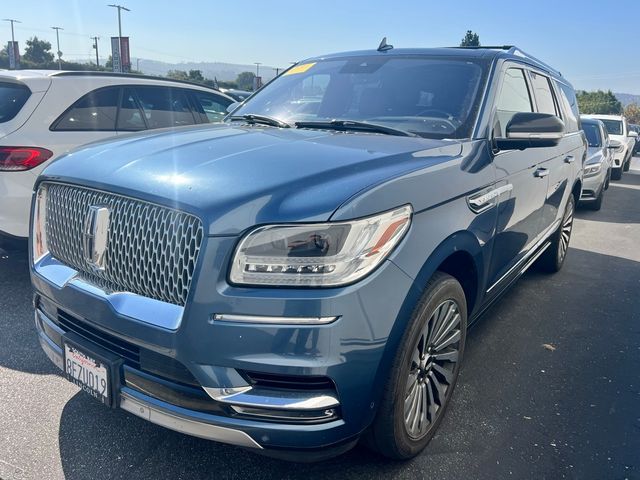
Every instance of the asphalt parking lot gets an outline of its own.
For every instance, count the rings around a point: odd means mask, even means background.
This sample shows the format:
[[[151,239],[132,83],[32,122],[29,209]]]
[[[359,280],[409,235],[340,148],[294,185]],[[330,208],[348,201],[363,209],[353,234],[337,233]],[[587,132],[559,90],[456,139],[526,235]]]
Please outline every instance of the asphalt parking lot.
[[[338,458],[318,464],[293,464],[262,457],[243,450],[174,433],[120,411],[109,411],[62,378],[39,348],[32,318],[31,291],[25,255],[0,253],[0,479],[170,478],[174,479],[227,478],[385,478],[482,479],[513,478],[640,479],[640,158],[635,158],[631,171],[620,181],[612,183],[600,212],[578,211],[569,256],[563,270],[554,277],[532,272],[526,274],[470,333],[463,368],[453,402],[436,437],[422,455],[406,463],[385,461],[360,447]]]

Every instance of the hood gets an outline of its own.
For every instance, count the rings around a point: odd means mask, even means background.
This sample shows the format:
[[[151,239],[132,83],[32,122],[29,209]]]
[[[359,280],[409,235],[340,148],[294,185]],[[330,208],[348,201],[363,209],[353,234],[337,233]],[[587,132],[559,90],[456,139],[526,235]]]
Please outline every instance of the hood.
[[[462,150],[459,142],[384,135],[251,126],[208,125],[168,131],[156,131],[88,145],[57,159],[45,170],[40,178],[89,186],[192,212],[203,220],[210,234],[234,235],[256,224],[303,221],[326,221],[339,206],[360,191],[394,177],[458,156]]]

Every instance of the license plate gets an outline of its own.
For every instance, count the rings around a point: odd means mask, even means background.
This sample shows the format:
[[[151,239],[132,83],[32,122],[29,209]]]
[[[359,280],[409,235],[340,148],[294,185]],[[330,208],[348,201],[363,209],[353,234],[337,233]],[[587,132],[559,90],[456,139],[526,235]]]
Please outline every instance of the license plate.
[[[111,405],[111,390],[109,370],[106,364],[95,358],[89,353],[65,342],[64,347],[64,360],[65,372],[68,379],[80,387],[87,393],[107,405]]]

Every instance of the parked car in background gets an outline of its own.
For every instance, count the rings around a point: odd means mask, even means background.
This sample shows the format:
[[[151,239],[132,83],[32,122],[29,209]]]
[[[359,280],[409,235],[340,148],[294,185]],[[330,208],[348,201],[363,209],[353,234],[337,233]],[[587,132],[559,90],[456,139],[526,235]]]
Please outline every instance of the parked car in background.
[[[73,148],[86,143],[129,132],[166,127],[175,127],[221,121],[233,99],[212,89],[184,82],[171,81],[160,78],[95,72],[71,72],[18,70],[0,72],[0,191],[2,199],[0,203],[0,246],[7,248],[24,245],[28,236],[29,211],[34,182],[43,169],[57,157]]]
[[[630,124],[630,129],[638,134],[635,139],[635,143],[633,151],[633,155],[636,155],[639,151],[640,153],[640,125],[634,124]]]
[[[593,118],[601,120],[604,124],[611,139],[620,142],[619,146],[613,150],[612,179],[617,180],[621,179],[623,172],[628,171],[633,153],[636,140],[638,134],[630,130],[626,118],[619,115],[586,115],[585,118]]]
[[[233,111],[223,125],[133,136],[85,147],[52,163],[37,180],[33,206],[31,261],[37,331],[42,348],[67,377],[102,402],[168,428],[286,458],[317,459],[345,452],[363,436],[377,452],[399,460],[417,455],[433,437],[450,402],[461,365],[468,327],[534,263],[550,273],[561,269],[567,256],[586,152],[574,89],[559,72],[516,48],[394,49],[383,42],[378,50],[333,54],[303,61],[272,81]],[[306,102],[310,88],[318,101]]]
[[[223,93],[234,99],[237,102],[241,102],[245,100],[254,93],[253,92],[236,89],[219,88],[219,90]]]
[[[612,155],[612,151],[619,144],[616,140],[613,146],[603,122],[597,119],[589,118],[581,116],[581,125],[587,139],[588,145],[587,158],[584,165],[584,178],[580,202],[592,209],[600,211],[602,204],[605,190],[608,189],[611,175]]]

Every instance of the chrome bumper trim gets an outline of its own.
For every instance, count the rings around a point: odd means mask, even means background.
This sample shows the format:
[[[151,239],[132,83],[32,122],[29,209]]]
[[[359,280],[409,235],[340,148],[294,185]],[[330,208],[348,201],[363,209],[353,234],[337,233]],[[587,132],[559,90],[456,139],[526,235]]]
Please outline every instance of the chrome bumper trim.
[[[210,397],[219,402],[246,407],[286,410],[316,410],[336,407],[341,404],[333,392],[329,390],[311,391],[298,391],[276,390],[253,387],[248,387],[240,388],[241,391],[234,393],[227,393],[229,389],[209,388],[204,386],[204,390],[208,393]]]
[[[107,292],[99,287],[88,282],[80,277],[80,273],[74,269],[64,264],[47,254],[33,266],[35,271],[42,278],[60,289],[67,288],[74,288],[98,298],[108,303],[120,315],[130,317],[145,323],[170,330],[176,330],[180,325],[184,309],[181,306],[146,297],[129,292]]]
[[[283,325],[322,325],[329,324],[335,321],[339,318],[338,316],[322,317],[291,317],[269,316],[249,315],[227,314],[214,314],[212,318],[214,321],[238,323],[270,324]]]
[[[247,434],[241,431],[197,421],[173,414],[156,408],[122,391],[120,398],[120,408],[153,423],[179,432],[206,439],[248,448],[263,449],[260,445]]]

